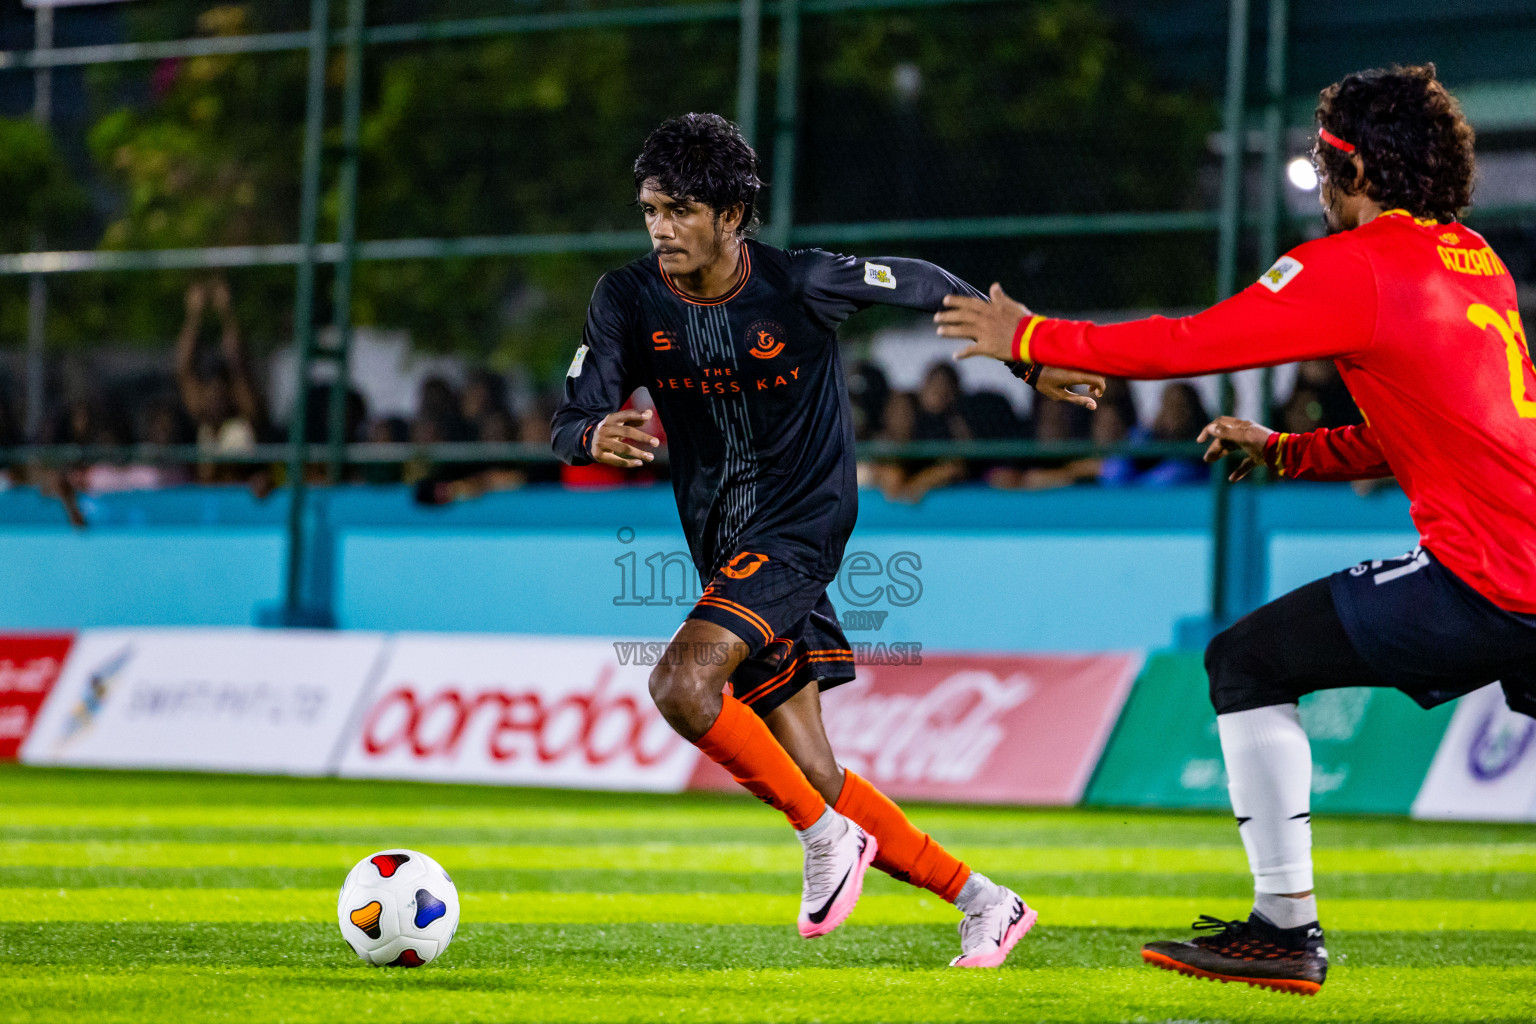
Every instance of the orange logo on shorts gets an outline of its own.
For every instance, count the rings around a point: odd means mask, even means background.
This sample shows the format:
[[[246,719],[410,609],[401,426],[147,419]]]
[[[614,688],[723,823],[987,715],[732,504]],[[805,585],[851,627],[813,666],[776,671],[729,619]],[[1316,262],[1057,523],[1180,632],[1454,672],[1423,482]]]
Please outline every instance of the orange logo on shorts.
[[[764,564],[769,560],[769,556],[762,554],[743,551],[737,555],[720,570],[723,574],[733,579],[744,579],[750,577]]]
[[[752,356],[761,359],[770,359],[779,355],[785,348],[783,328],[775,322],[763,320],[755,322],[748,328],[747,339],[751,346],[749,350]]]

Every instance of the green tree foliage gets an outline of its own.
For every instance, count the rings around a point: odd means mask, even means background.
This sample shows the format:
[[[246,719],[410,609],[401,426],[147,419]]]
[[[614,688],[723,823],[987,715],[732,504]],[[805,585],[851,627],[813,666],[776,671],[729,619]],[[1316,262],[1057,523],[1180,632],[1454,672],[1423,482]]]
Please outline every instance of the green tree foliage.
[[[0,218],[0,251],[13,252],[35,249],[39,239],[76,237],[89,208],[86,193],[56,149],[53,138],[45,128],[29,120],[0,118],[0,191],[6,212]],[[26,288],[22,278],[9,278],[0,289],[0,336],[14,343],[25,337],[27,312]]]
[[[1091,0],[849,13],[806,19],[797,221],[1184,208],[1195,201],[1195,168],[1214,115],[1208,99],[1159,90]],[[737,28],[729,21],[647,28],[568,31],[367,50],[358,218],[362,239],[639,229],[628,168],[646,132],[665,117],[697,108],[734,112]],[[104,108],[91,134],[92,151],[121,196],[101,244],[112,247],[260,244],[295,239],[305,67],[303,54],[198,58],[157,67],[150,92],[101,87]],[[357,322],[410,329],[417,345],[558,373],[567,361],[596,277],[627,256],[604,254],[363,264],[358,269],[354,311]],[[305,6],[293,0],[223,5],[167,0],[128,15],[136,37],[169,39],[187,31],[222,34],[302,27]],[[253,337],[279,341],[288,335],[292,272],[254,271],[238,275],[234,290]],[[174,330],[183,275],[168,275],[125,299],[142,311],[127,320],[163,337]],[[1187,280],[1207,280],[1208,239],[1129,241],[1117,248],[1187,270]],[[1150,276],[1109,270],[1094,277],[1098,305],[1179,301]],[[333,237],[339,200],[334,187],[343,59],[334,49],[329,67],[327,188],[321,238]],[[1062,262],[1085,280],[1103,263],[1101,249],[1067,247]],[[1024,266],[1040,245],[1002,243],[974,249]],[[763,124],[770,124],[775,28],[766,26]],[[948,255],[951,247],[906,250]]]

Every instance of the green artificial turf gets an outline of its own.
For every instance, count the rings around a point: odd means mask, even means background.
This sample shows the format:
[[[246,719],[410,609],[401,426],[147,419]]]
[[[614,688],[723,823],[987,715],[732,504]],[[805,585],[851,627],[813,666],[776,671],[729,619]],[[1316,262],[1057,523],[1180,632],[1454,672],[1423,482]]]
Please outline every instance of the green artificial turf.
[[[364,782],[0,769],[0,1021],[392,1021],[1235,1021],[1536,1021],[1536,827],[1321,818],[1315,823],[1320,892],[1333,966],[1327,986],[1311,999],[1187,979],[1141,965],[1136,949],[1149,938],[1184,937],[1195,914],[1243,915],[1251,886],[1228,815],[913,806],[913,819],[980,869],[1020,890],[1042,917],[1001,971],[951,971],[957,913],[933,896],[873,873],[854,917],[833,935],[808,943],[794,933],[800,850],[780,818],[754,801],[719,795],[663,797]],[[334,919],[336,889],[347,869],[367,853],[394,846],[421,848],[452,871],[463,898],[463,922],[451,949],[436,963],[416,971],[370,969],[343,944]]]

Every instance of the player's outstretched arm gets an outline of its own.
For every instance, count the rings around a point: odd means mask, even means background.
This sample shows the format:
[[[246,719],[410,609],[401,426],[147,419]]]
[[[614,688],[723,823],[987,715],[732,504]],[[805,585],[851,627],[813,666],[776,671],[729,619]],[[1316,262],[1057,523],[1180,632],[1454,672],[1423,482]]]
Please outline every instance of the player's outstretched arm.
[[[1394,474],[1369,424],[1317,430],[1298,434],[1278,432],[1257,423],[1230,416],[1220,416],[1201,430],[1198,440],[1209,444],[1203,460],[1214,463],[1229,455],[1242,452],[1245,458],[1229,476],[1233,482],[1244,478],[1259,465],[1268,466],[1279,475],[1303,480],[1342,481],[1387,477]]]
[[[990,301],[954,293],[935,316],[940,336],[971,340],[959,357],[982,356],[1076,368],[1137,379],[1160,379],[1234,371],[1295,361],[1350,356],[1369,348],[1374,332],[1377,301],[1374,274],[1366,256],[1346,234],[1308,242],[1280,259],[1259,281],[1230,298],[1194,316],[1173,319],[1156,316],[1109,326],[1037,316],[994,285]]]

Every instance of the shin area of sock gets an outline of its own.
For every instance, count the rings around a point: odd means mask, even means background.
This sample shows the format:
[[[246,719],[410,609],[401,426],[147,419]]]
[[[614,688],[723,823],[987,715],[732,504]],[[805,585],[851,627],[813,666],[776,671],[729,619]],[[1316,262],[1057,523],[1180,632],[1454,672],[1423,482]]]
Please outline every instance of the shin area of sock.
[[[897,805],[866,780],[850,771],[845,771],[845,780],[834,809],[857,823],[877,839],[878,848],[874,866],[898,879],[933,892],[950,903],[955,901],[970,874],[970,869],[925,833],[916,828]]]
[[[796,831],[813,826],[826,810],[825,801],[758,716],[736,698],[726,694],[718,719],[695,744],[704,754],[727,770],[736,781],[755,796],[784,813]]]

